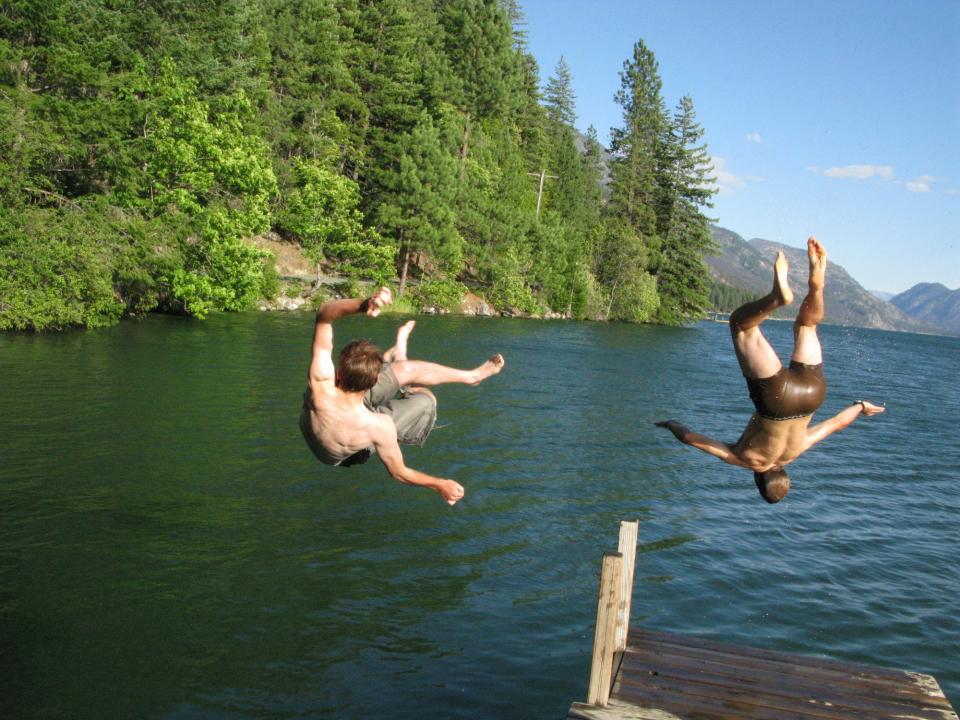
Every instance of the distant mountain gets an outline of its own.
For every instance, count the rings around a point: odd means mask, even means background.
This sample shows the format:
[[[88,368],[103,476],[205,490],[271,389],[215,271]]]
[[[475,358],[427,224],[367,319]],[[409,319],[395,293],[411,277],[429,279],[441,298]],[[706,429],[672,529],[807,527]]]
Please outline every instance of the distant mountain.
[[[869,290],[870,294],[879,299],[883,301],[890,301],[895,295],[895,293],[885,291],[873,290]]]
[[[951,290],[938,283],[921,283],[900,294],[893,297],[890,302],[907,315],[930,323],[943,330],[955,334],[960,334],[960,289]]]
[[[714,278],[731,286],[751,291],[758,295],[768,292],[772,284],[773,264],[777,252],[783,250],[789,262],[789,282],[797,299],[791,307],[783,311],[782,316],[793,318],[806,290],[808,264],[805,247],[799,248],[761,239],[753,239],[748,242],[732,231],[718,227],[712,227],[713,237],[720,247],[721,255],[706,258],[709,269]],[[825,291],[826,317],[825,322],[842,325],[904,331],[935,333],[938,329],[925,320],[910,317],[895,306],[875,297],[852,278],[843,267],[828,260],[827,282]]]

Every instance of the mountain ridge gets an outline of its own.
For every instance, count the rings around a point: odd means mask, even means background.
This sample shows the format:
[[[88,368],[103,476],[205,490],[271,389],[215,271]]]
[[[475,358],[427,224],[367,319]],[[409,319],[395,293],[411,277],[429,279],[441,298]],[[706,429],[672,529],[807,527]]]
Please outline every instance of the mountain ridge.
[[[789,282],[798,298],[793,305],[778,312],[778,317],[794,318],[807,285],[808,262],[805,247],[799,248],[760,238],[747,241],[733,231],[713,225],[712,234],[720,249],[720,254],[706,258],[710,274],[716,281],[761,295],[769,291],[772,281],[774,260],[778,251],[784,251],[789,264]],[[895,305],[877,298],[863,287],[840,265],[830,262],[828,257],[827,283],[825,290],[826,316],[824,322],[839,325],[931,334],[943,333],[942,329],[923,318],[910,316]]]
[[[944,331],[954,334],[960,334],[960,289],[952,290],[940,283],[923,282],[915,285],[906,291],[891,298],[890,302],[908,316],[930,323]]]

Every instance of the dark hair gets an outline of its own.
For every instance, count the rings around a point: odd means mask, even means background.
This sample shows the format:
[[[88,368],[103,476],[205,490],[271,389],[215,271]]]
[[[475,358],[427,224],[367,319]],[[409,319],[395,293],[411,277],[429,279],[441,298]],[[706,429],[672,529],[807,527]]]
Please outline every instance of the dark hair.
[[[758,490],[765,501],[772,504],[781,501],[788,493],[791,486],[791,480],[782,466],[778,466],[764,472],[754,472],[754,477]]]
[[[378,347],[370,341],[365,339],[360,339],[351,342],[343,348],[339,356],[338,366],[336,376],[336,386],[345,392],[365,392],[376,384],[383,361],[382,353]]]

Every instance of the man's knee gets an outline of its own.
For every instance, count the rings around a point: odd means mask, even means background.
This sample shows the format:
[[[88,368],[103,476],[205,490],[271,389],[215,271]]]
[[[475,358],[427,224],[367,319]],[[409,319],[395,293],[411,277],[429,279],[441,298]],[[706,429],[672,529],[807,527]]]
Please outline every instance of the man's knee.
[[[415,386],[407,388],[407,390],[411,395],[416,394],[421,394],[426,396],[432,399],[433,403],[436,404],[437,400],[433,392],[427,388],[422,386]]]

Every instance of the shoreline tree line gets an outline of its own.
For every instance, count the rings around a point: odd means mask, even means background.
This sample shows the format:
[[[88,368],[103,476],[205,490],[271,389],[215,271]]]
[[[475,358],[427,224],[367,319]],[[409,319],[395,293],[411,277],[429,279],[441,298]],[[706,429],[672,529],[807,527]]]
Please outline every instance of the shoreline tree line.
[[[393,283],[412,305],[456,304],[469,287],[498,309],[524,313],[552,312],[575,318],[675,324],[701,318],[715,296],[703,257],[714,249],[706,209],[714,192],[710,161],[690,96],[667,109],[656,59],[641,39],[620,72],[621,127],[613,128],[606,161],[594,127],[579,135],[571,71],[562,57],[545,83],[526,43],[522,10],[516,0],[164,0],[146,3],[129,0],[9,0],[0,9],[0,330],[107,326],[126,316],[162,311],[204,316],[215,310],[240,310],[279,291],[270,256],[250,241],[269,230],[298,245],[311,261],[351,278]]]

